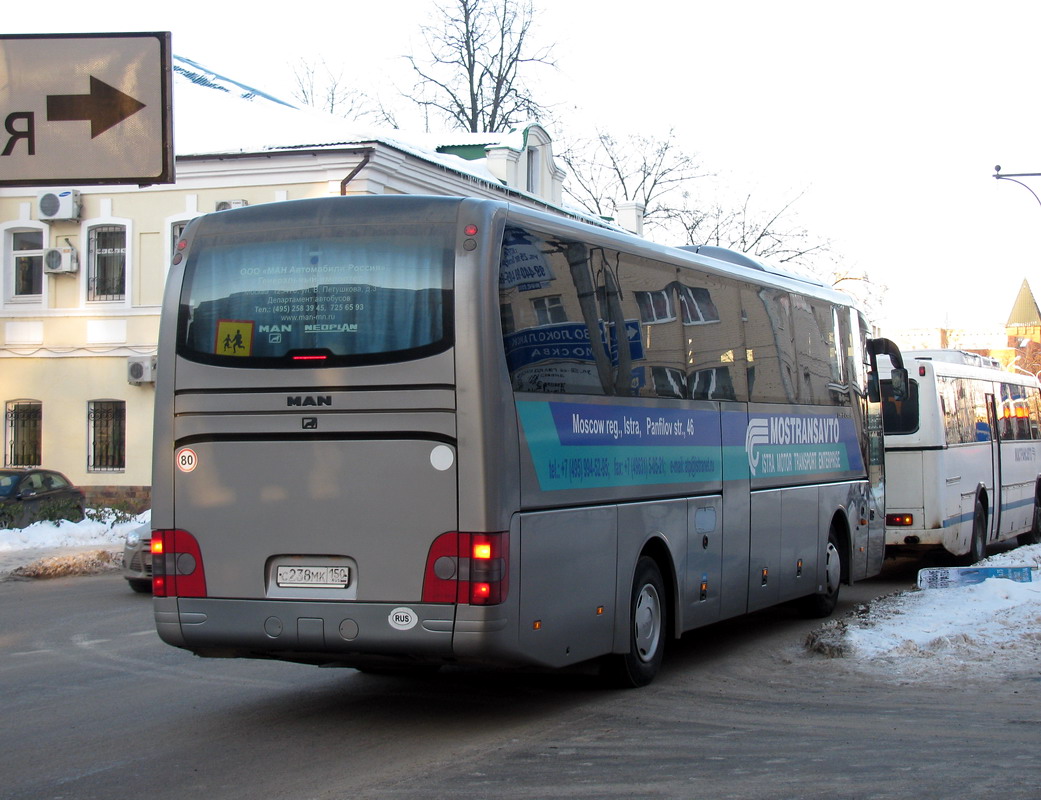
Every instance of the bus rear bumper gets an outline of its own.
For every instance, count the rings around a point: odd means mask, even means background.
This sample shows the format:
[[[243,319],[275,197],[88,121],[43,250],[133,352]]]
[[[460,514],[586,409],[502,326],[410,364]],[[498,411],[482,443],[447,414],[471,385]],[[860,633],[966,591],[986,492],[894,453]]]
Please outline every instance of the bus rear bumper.
[[[956,527],[946,527],[928,529],[906,528],[886,528],[886,547],[888,552],[934,550],[939,548],[954,554],[959,555],[967,550],[967,539],[964,531]]]
[[[367,657],[398,657],[410,660],[454,661],[453,644],[456,606],[433,604],[358,603],[197,598],[155,598],[154,611],[157,630],[163,641],[205,657],[267,658],[318,664],[351,666],[353,661],[363,662]],[[504,620],[490,620],[484,623],[469,621],[467,627],[485,627],[490,634],[506,625]]]

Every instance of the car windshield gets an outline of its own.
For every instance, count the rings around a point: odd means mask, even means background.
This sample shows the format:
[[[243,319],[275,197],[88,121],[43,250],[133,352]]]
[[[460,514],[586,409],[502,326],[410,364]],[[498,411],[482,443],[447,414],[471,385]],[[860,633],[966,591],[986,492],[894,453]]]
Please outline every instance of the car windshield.
[[[10,497],[13,494],[21,476],[21,473],[13,472],[0,472],[0,498]]]

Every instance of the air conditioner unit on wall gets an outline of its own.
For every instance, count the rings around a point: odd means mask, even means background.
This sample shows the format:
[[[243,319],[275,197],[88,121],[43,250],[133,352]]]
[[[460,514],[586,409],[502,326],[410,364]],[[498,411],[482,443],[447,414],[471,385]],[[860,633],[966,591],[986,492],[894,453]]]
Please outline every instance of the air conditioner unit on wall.
[[[48,274],[62,274],[75,273],[78,269],[78,254],[74,247],[62,247],[60,248],[48,248],[44,250],[43,261],[44,272]]]
[[[224,200],[216,202],[215,211],[223,211],[231,209],[246,207],[249,203],[243,199],[238,199],[236,200]]]
[[[37,215],[40,220],[78,220],[80,215],[81,203],[79,191],[72,189],[54,189],[40,192],[37,197]]]
[[[127,360],[127,379],[130,384],[138,385],[148,383],[154,383],[156,374],[157,360],[155,356],[130,356]]]

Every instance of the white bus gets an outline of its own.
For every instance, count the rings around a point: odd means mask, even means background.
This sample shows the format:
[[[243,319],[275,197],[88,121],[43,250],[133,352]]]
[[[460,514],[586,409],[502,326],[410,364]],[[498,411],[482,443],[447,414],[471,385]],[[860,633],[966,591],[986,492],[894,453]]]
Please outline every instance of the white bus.
[[[885,380],[882,385],[887,479],[886,507],[887,545],[892,554],[941,548],[967,566],[985,557],[987,545],[1016,537],[1022,543],[1041,542],[1041,395],[1036,377],[1002,371],[996,361],[973,354],[949,350],[923,350],[904,353],[910,381],[904,400],[894,400]]]
[[[883,561],[881,404],[868,394],[875,351],[889,351],[885,340],[868,341],[862,315],[837,291],[770,271],[728,252],[697,253],[659,246],[613,229],[483,199],[401,196],[299,200],[209,214],[192,222],[179,242],[170,273],[160,335],[152,521],[155,619],[163,640],[203,656],[270,658],[372,669],[451,664],[510,664],[556,668],[598,659],[614,683],[646,685],[659,669],[665,641],[695,627],[791,600],[815,616],[831,613],[842,583],[874,575]]]

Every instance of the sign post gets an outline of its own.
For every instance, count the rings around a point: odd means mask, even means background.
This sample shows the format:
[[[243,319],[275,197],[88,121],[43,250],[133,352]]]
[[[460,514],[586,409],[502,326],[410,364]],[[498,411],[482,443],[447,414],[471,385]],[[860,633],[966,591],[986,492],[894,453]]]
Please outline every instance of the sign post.
[[[19,186],[174,183],[172,128],[172,58],[169,32],[148,33],[0,35],[0,186]]]

